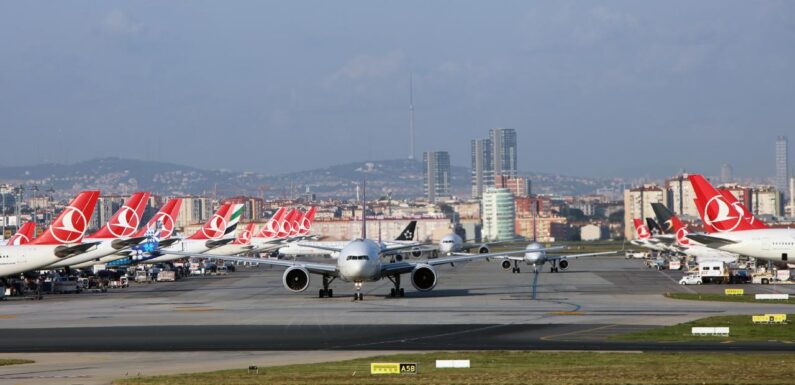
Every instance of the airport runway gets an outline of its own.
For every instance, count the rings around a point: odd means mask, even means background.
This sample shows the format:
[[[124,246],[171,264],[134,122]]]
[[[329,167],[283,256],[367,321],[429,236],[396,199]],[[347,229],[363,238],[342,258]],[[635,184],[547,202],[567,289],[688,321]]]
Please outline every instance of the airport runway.
[[[641,261],[612,257],[573,260],[570,270],[558,274],[541,273],[537,300],[529,298],[531,275],[527,266],[520,275],[504,271],[496,263],[478,262],[439,269],[440,279],[435,291],[420,294],[407,286],[407,298],[388,298],[389,281],[364,285],[365,301],[351,302],[352,284],[334,282],[335,299],[317,299],[318,281],[313,279],[311,288],[302,294],[288,293],[281,285],[281,269],[251,268],[222,277],[195,277],[172,283],[144,284],[103,294],[51,295],[40,301],[7,301],[0,304],[0,352],[270,350],[452,350],[481,349],[636,350],[794,350],[795,344],[771,343],[630,343],[607,340],[609,336],[649,327],[674,324],[713,315],[767,313],[776,312],[795,313],[794,305],[770,305],[670,300],[660,294],[669,291],[721,292],[726,286],[680,286],[676,282],[682,273],[645,269]],[[742,285],[749,292],[794,292],[791,286]]]

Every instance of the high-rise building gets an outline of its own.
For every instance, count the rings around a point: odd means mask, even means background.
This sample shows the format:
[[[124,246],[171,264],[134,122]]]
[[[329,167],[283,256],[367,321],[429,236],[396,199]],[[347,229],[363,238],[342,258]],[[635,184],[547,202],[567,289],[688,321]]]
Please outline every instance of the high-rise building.
[[[424,188],[425,194],[430,202],[435,202],[439,197],[450,197],[450,185],[451,171],[449,153],[446,151],[438,151],[434,152],[423,152],[424,173]]]
[[[494,181],[493,177],[492,154],[492,147],[490,139],[475,139],[471,141],[472,173],[472,198],[478,198],[482,197],[484,190],[489,186],[493,185]]]
[[[483,221],[482,234],[485,239],[489,241],[494,241],[507,240],[515,238],[515,221],[516,217],[514,197],[508,188],[489,188],[483,193],[482,206],[482,217]]]
[[[624,196],[625,234],[626,239],[636,239],[633,218],[645,219],[647,217],[655,217],[650,203],[659,203],[666,204],[666,190],[656,185],[651,184],[629,189],[624,191]]]
[[[497,128],[489,130],[489,136],[492,146],[493,165],[494,175],[500,175],[510,177],[515,177],[518,175],[517,158],[517,137],[515,129]]]
[[[731,183],[733,180],[733,169],[731,165],[727,163],[724,163],[721,167],[720,178],[720,182],[723,183]]]
[[[667,191],[667,201],[671,210],[676,214],[680,216],[687,216],[693,219],[699,218],[699,213],[695,201],[696,196],[687,174],[681,174],[665,181],[665,187]],[[653,217],[653,212],[648,213]]]
[[[531,182],[525,177],[509,177],[500,175],[495,177],[495,187],[500,188],[508,188],[512,193],[516,197],[529,197],[531,193]]]
[[[776,141],[775,148],[775,163],[776,165],[775,188],[780,192],[786,195],[787,191],[789,174],[788,165],[788,141],[786,136],[779,136]]]

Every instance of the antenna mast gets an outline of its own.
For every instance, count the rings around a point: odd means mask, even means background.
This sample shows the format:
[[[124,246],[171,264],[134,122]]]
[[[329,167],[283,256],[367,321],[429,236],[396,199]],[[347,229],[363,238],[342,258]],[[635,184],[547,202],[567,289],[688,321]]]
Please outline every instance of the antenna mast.
[[[413,73],[410,72],[409,102],[410,122],[409,132],[410,138],[410,143],[409,160],[415,160],[415,132],[414,117],[413,94]]]

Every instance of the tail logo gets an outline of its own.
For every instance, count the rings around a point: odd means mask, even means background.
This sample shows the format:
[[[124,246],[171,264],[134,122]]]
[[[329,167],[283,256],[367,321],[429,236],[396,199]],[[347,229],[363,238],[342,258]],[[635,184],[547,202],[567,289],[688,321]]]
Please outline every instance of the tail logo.
[[[248,244],[250,242],[251,238],[251,232],[247,229],[245,229],[241,234],[239,238],[239,241],[244,244]]]
[[[638,234],[641,239],[646,238],[650,236],[650,233],[646,225],[644,224],[640,224],[642,225],[638,226]]]
[[[682,227],[676,231],[676,237],[679,244],[684,245],[689,245],[689,240],[687,237],[688,232],[686,228]]]
[[[170,214],[163,212],[159,212],[155,218],[154,223],[160,222],[161,226],[160,238],[165,239],[169,238],[173,233],[175,225],[174,219]]]
[[[63,214],[58,221],[50,226],[50,233],[54,239],[61,243],[69,243],[74,242],[82,238],[87,228],[87,220],[84,214],[78,209],[72,206],[68,206]]]
[[[130,207],[125,205],[120,210],[116,223],[108,222],[107,227],[111,234],[118,238],[131,236],[136,230],[139,224],[140,220],[137,212]]]
[[[406,239],[412,239],[414,238],[414,234],[413,231],[409,230],[407,230],[403,232],[402,237]]]
[[[12,238],[10,239],[9,244],[12,245],[16,246],[28,243],[30,242],[30,239],[24,234],[17,234]]]
[[[201,230],[205,237],[212,239],[216,239],[220,238],[225,234],[225,230],[227,226],[227,221],[221,216],[215,213],[208,223],[207,226],[203,226]]]
[[[734,230],[741,224],[742,216],[731,216],[731,208],[724,200],[721,195],[714,195],[707,203],[704,208],[703,218],[705,223],[710,226],[721,232],[729,232]],[[733,225],[727,228],[725,225],[715,225],[718,224],[727,222],[731,223],[731,221],[734,221]]]
[[[669,231],[669,232],[674,230],[674,227],[672,219],[670,219],[664,222],[665,227],[666,225],[666,230]]]

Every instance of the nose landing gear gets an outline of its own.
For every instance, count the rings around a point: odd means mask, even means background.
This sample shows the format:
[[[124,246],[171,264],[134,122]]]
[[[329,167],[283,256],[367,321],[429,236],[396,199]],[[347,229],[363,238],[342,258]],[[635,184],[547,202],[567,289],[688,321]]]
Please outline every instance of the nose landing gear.
[[[363,300],[363,293],[361,293],[362,283],[361,281],[356,281],[358,282],[354,282],[354,284],[356,291],[354,294],[354,301],[358,300],[361,301]]]

